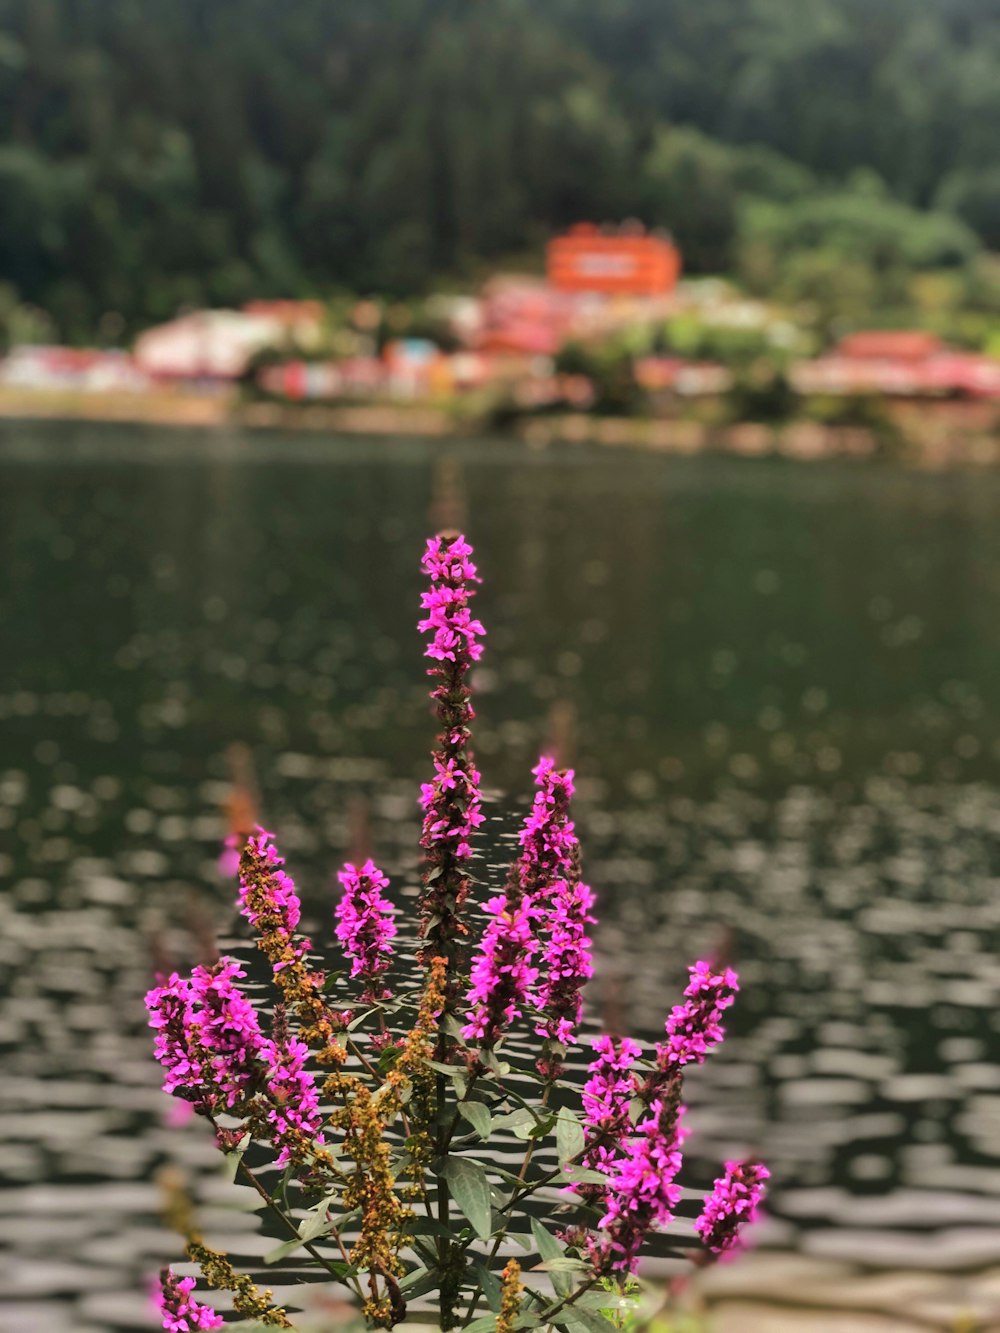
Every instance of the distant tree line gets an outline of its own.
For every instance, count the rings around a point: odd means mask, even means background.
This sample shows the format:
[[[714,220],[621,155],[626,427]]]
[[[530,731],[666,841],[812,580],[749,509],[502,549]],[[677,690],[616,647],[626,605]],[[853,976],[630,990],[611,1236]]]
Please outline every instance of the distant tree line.
[[[833,283],[844,255],[875,278],[972,265],[982,247],[1000,247],[1000,0],[422,0],[0,0],[0,324],[39,306],[61,336],[115,338],[188,305],[234,303],[255,296],[355,291],[413,294],[442,279],[469,281],[494,264],[537,256],[547,233],[574,221],[634,218],[675,232],[690,272],[734,271],[759,288],[788,282],[784,262],[798,254],[806,294]]]

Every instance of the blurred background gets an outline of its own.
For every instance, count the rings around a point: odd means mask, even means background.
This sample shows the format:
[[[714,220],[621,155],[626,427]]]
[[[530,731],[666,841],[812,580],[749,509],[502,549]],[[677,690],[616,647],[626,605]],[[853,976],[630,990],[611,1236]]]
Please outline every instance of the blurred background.
[[[403,897],[416,881],[416,793],[433,733],[417,631],[420,550],[435,527],[460,524],[475,544],[488,649],[479,674],[477,749],[497,830],[524,812],[537,753],[555,743],[576,763],[585,868],[601,905],[594,1007],[653,1035],[694,957],[723,953],[744,982],[725,1047],[691,1078],[690,1183],[707,1188],[722,1156],[761,1152],[774,1184],[756,1253],[714,1279],[720,1332],[1000,1327],[1000,896],[1000,258],[1000,5],[992,0],[717,0],[667,6],[647,0],[386,0],[377,6],[255,0],[0,0],[0,876],[6,920],[0,936],[0,1240],[2,1333],[132,1333],[153,1323],[144,1283],[180,1246],[160,1215],[172,1182],[187,1181],[209,1237],[253,1264],[271,1245],[219,1175],[201,1126],[176,1120],[159,1087],[141,1000],[155,970],[234,936],[233,884],[218,863],[223,836],[251,811],[277,832],[319,939],[329,939],[335,872],[362,832]],[[768,1300],[808,1305],[789,1322]]]

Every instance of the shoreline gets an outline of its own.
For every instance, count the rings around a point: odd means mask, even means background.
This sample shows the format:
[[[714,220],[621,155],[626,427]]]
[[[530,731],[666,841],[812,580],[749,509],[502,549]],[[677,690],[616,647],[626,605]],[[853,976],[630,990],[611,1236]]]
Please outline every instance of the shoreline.
[[[207,395],[167,392],[142,396],[0,390],[0,420],[107,423],[185,428],[266,430],[440,439],[485,434],[517,440],[534,449],[557,445],[586,445],[679,455],[720,454],[750,457],[782,457],[802,461],[838,459],[889,459],[920,468],[935,469],[957,465],[1000,466],[1000,422],[992,405],[960,402],[892,403],[886,431],[869,426],[827,424],[802,416],[771,423],[712,424],[692,419],[599,416],[585,413],[557,413],[517,418],[505,427],[458,415],[437,405],[366,403],[333,405],[236,402],[232,393]]]

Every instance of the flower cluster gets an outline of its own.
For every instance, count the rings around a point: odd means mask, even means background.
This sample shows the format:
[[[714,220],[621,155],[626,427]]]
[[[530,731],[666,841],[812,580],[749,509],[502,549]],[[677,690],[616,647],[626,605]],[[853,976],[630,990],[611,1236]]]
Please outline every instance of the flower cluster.
[[[578,845],[573,824],[568,815],[570,802],[574,793],[574,773],[572,769],[558,770],[554,758],[543,756],[532,771],[537,789],[528,815],[519,836],[522,849],[519,864],[522,889],[540,901],[548,897],[559,880],[572,877],[578,853]]]
[[[479,581],[476,568],[470,558],[474,550],[462,535],[451,538],[440,536],[429,539],[422,563],[423,572],[432,582],[431,589],[422,595],[422,605],[428,614],[418,627],[423,632],[433,629],[434,635],[425,656],[459,665],[477,661],[484,651],[480,640],[486,631],[478,620],[473,619],[467,599],[474,593],[469,584]]]
[[[295,934],[301,915],[301,902],[294,882],[283,868],[285,864],[276,847],[273,834],[262,829],[249,837],[240,861],[239,902],[241,912],[255,930],[273,940],[276,956],[272,960],[276,971],[286,966],[296,957],[300,957],[311,945],[307,939],[296,940]]]
[[[209,1307],[194,1300],[191,1294],[196,1284],[194,1277],[178,1278],[169,1267],[161,1271],[158,1290],[154,1291],[154,1298],[162,1319],[162,1327],[169,1333],[193,1333],[197,1330],[210,1330],[224,1327],[224,1319]]]
[[[471,986],[465,998],[471,1009],[469,1020],[462,1032],[463,1039],[476,1042],[483,1048],[492,1049],[514,1019],[523,1013],[539,971],[530,964],[537,945],[532,929],[533,910],[530,898],[521,892],[513,875],[506,893],[488,901],[483,910],[490,917],[471,974]]]
[[[583,1088],[582,1099],[584,1118],[585,1147],[581,1162],[584,1167],[609,1174],[614,1170],[626,1137],[630,1131],[629,1107],[636,1090],[636,1080],[632,1070],[633,1062],[643,1053],[639,1043],[629,1038],[620,1038],[604,1035],[595,1039],[591,1047],[598,1057],[588,1067],[589,1078]],[[576,1192],[590,1199],[601,1197],[605,1191],[603,1186],[591,1183],[573,1187]]]
[[[537,1066],[545,1078],[556,1077],[561,1071],[561,1055],[573,1040],[581,1011],[581,990],[592,974],[591,943],[585,928],[595,920],[590,914],[595,895],[579,878],[579,844],[568,812],[574,789],[574,772],[557,768],[554,758],[542,756],[533,771],[536,788],[532,806],[519,835],[521,852],[514,870],[527,901],[538,944],[544,951],[548,964],[532,1001],[543,1016],[535,1031],[546,1039],[546,1046]]]
[[[174,973],[166,983],[150,990],[145,998],[150,1024],[156,1031],[154,1054],[165,1070],[164,1091],[177,1094],[194,1104],[197,1110],[213,1113],[238,1107],[254,1089],[259,1074],[258,1059],[263,1041],[255,1009],[234,983],[247,974],[234,959],[224,957],[211,968],[196,967],[189,979]]]
[[[593,973],[592,946],[586,927],[596,922],[590,911],[596,901],[593,891],[583,882],[557,881],[544,921],[547,932],[546,953],[547,965],[537,996],[537,1003],[544,1016],[543,1022],[535,1029],[538,1034],[564,1047],[573,1042],[582,1011],[582,988]]]
[[[422,562],[423,571],[431,580],[431,588],[421,596],[425,615],[418,627],[432,636],[424,654],[436,663],[428,671],[438,681],[431,693],[442,729],[433,755],[434,777],[421,787],[420,804],[424,814],[420,844],[427,852],[424,886],[419,903],[421,919],[420,934],[428,942],[423,952],[424,961],[438,953],[452,958],[459,943],[469,934],[461,916],[469,885],[466,866],[472,855],[471,837],[482,822],[480,776],[469,749],[469,725],[474,716],[467,679],[470,667],[482,656],[484,627],[473,617],[468,603],[476,590],[470,585],[479,581],[471,558],[472,548],[462,535],[442,535],[429,540]]]
[[[521,1297],[524,1289],[521,1279],[521,1268],[516,1258],[509,1258],[501,1274],[501,1288],[500,1309],[496,1318],[496,1333],[514,1333],[520,1313]]]
[[[594,1251],[595,1260],[604,1268],[614,1272],[631,1274],[635,1271],[641,1247],[650,1232],[667,1226],[682,1195],[681,1187],[673,1183],[682,1163],[681,1146],[685,1133],[682,1123],[683,1109],[666,1101],[653,1101],[647,1116],[637,1127],[609,1187],[606,1213],[599,1224],[605,1235]]]
[[[314,1077],[305,1067],[309,1051],[305,1043],[289,1035],[283,1014],[276,1023],[274,1036],[262,1043],[261,1058],[265,1067],[266,1092],[269,1104],[266,1114],[270,1139],[280,1151],[275,1164],[280,1168],[301,1159],[303,1145],[323,1144],[321,1129],[323,1118]]]
[[[694,1224],[707,1249],[717,1254],[731,1253],[739,1247],[742,1227],[755,1219],[758,1207],[766,1191],[765,1182],[771,1175],[763,1164],[751,1162],[726,1161],[723,1176],[715,1180],[712,1192],[706,1197],[703,1211]]]
[[[146,999],[166,1089],[211,1119],[217,1141],[293,1237],[288,1245],[352,1290],[369,1325],[390,1329],[406,1317],[406,1296],[436,1293],[437,1328],[469,1324],[487,1293],[498,1333],[511,1333],[519,1323],[553,1324],[582,1295],[603,1310],[595,1285],[627,1294],[645,1240],[671,1222],[682,1192],[677,1181],[684,1137],[683,1083],[689,1065],[702,1062],[723,1036],[722,1021],[739,988],[735,972],[698,961],[650,1059],[636,1040],[607,1034],[594,1040],[580,1115],[573,1114],[562,1065],[580,1027],[583,987],[592,973],[593,892],[582,879],[579,841],[570,814],[575,774],[544,755],[533,771],[535,791],[508,874],[486,893],[477,952],[469,968],[471,926],[464,909],[473,884],[473,837],[485,818],[470,741],[470,669],[481,657],[483,629],[469,609],[478,578],[465,537],[449,532],[429,542],[422,565],[430,580],[421,621],[438,724],[432,779],[421,787],[423,864],[416,977],[387,984],[389,969],[405,959],[385,876],[372,859],[343,867],[333,923],[355,984],[318,967],[312,942],[300,933],[300,897],[270,834],[258,828],[247,839],[239,862],[239,906],[268,962],[277,1001],[269,1027],[238,987],[246,974],[233,958],[158,982]],[[696,1224],[707,1253],[728,1254],[757,1209],[768,1173],[755,1163],[728,1162]],[[186,1218],[187,1253],[210,1288],[229,1291],[236,1316],[262,1326],[291,1328],[288,1316],[222,1253],[206,1247]],[[491,1150],[479,1161],[463,1121],[491,1141],[495,1129],[527,1140],[512,1194],[500,1209],[489,1185]],[[223,1319],[193,1298],[194,1281],[164,1272],[158,1301],[168,1333],[223,1327]],[[546,1245],[535,1224],[557,1174],[533,1159],[540,1141],[551,1133],[575,1218]],[[530,1223],[553,1280],[537,1285],[510,1259],[500,1277],[502,1247]],[[519,1018],[534,1048],[497,1058],[496,1049]],[[263,1144],[283,1180],[272,1192],[256,1177]],[[482,1262],[467,1264],[472,1234]]]
[[[363,999],[368,1002],[389,998],[391,993],[382,980],[393,952],[391,941],[395,936],[394,908],[381,897],[389,882],[370,858],[360,869],[348,862],[338,876],[344,892],[335,909],[337,921],[336,934],[351,962],[351,976],[362,980],[365,986]]]
[[[691,1063],[701,1063],[724,1037],[721,1019],[723,1012],[732,1005],[739,988],[737,975],[730,967],[716,975],[708,962],[698,961],[689,969],[690,981],[684,992],[685,1002],[673,1008],[665,1024],[667,1041],[657,1046],[657,1065],[661,1071],[669,1073]]]
[[[275,981],[281,990],[286,1004],[302,1021],[301,1038],[317,1051],[320,1064],[339,1065],[347,1056],[336,1038],[342,1025],[339,1017],[333,1013],[324,995],[325,974],[311,965],[309,956],[313,946],[308,938],[294,933],[301,914],[301,906],[294,883],[284,870],[284,861],[278,852],[271,834],[262,830],[248,839],[240,860],[240,909],[257,931],[257,945],[271,963]]]

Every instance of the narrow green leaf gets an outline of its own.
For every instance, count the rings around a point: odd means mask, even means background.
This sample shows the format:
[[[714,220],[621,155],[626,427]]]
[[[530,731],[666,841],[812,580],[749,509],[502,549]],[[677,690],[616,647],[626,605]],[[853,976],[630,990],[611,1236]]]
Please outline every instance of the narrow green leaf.
[[[597,1312],[580,1308],[575,1304],[549,1318],[548,1322],[570,1328],[586,1329],[586,1333],[609,1333],[615,1326],[609,1319]]]
[[[608,1185],[608,1176],[588,1168],[577,1167],[570,1165],[552,1179],[552,1184],[577,1184],[584,1183],[604,1185]]]
[[[558,1160],[562,1164],[574,1159],[583,1152],[585,1142],[583,1129],[574,1115],[566,1109],[561,1109],[556,1124],[556,1136]]]
[[[488,1140],[492,1129],[492,1118],[488,1109],[483,1103],[466,1101],[459,1104],[458,1109],[463,1118],[471,1125],[482,1140]]]
[[[530,1109],[525,1107],[518,1107],[516,1110],[494,1117],[494,1127],[499,1130],[515,1130],[518,1125],[535,1125],[536,1117]]]
[[[495,1313],[499,1313],[501,1308],[502,1292],[502,1284],[495,1274],[490,1271],[482,1260],[473,1259],[472,1266],[490,1308]]]
[[[332,1226],[325,1206],[320,1206],[300,1222],[298,1230],[299,1236],[303,1243],[311,1241],[329,1231]]]
[[[560,1258],[564,1255],[564,1246],[536,1219],[531,1217],[530,1222],[533,1237],[540,1256],[545,1261]]]
[[[544,1263],[564,1258],[564,1246],[535,1218],[531,1218],[530,1222],[532,1234],[539,1254]],[[558,1271],[552,1271],[552,1285],[559,1296],[567,1296],[572,1288],[572,1278]]]
[[[449,1013],[444,1013],[439,1020],[440,1026],[447,1034],[453,1037],[464,1045],[463,1030],[463,1025],[459,1019],[454,1015]]]
[[[492,1213],[489,1182],[485,1171],[479,1164],[466,1158],[450,1156],[446,1159],[443,1173],[456,1203],[471,1224],[479,1239],[488,1239],[492,1233]]]
[[[463,1333],[494,1333],[496,1325],[496,1319],[494,1314],[480,1317],[464,1327]]]
[[[544,1271],[554,1273],[567,1273],[585,1271],[588,1266],[578,1259],[568,1256],[562,1256],[561,1258],[549,1260],[534,1266],[533,1271]]]
[[[399,1279],[399,1286],[401,1290],[406,1291],[426,1276],[428,1275],[429,1270],[425,1267],[419,1267]]]
[[[223,1174],[228,1183],[234,1183],[242,1159],[251,1140],[251,1135],[248,1131],[241,1139],[236,1149],[223,1155]]]
[[[264,1255],[263,1262],[268,1266],[279,1262],[298,1249],[305,1243],[301,1237],[297,1237],[279,1245]]]
[[[455,1065],[428,1059],[424,1062],[428,1068],[440,1073],[452,1076],[459,1072],[459,1067]]]

